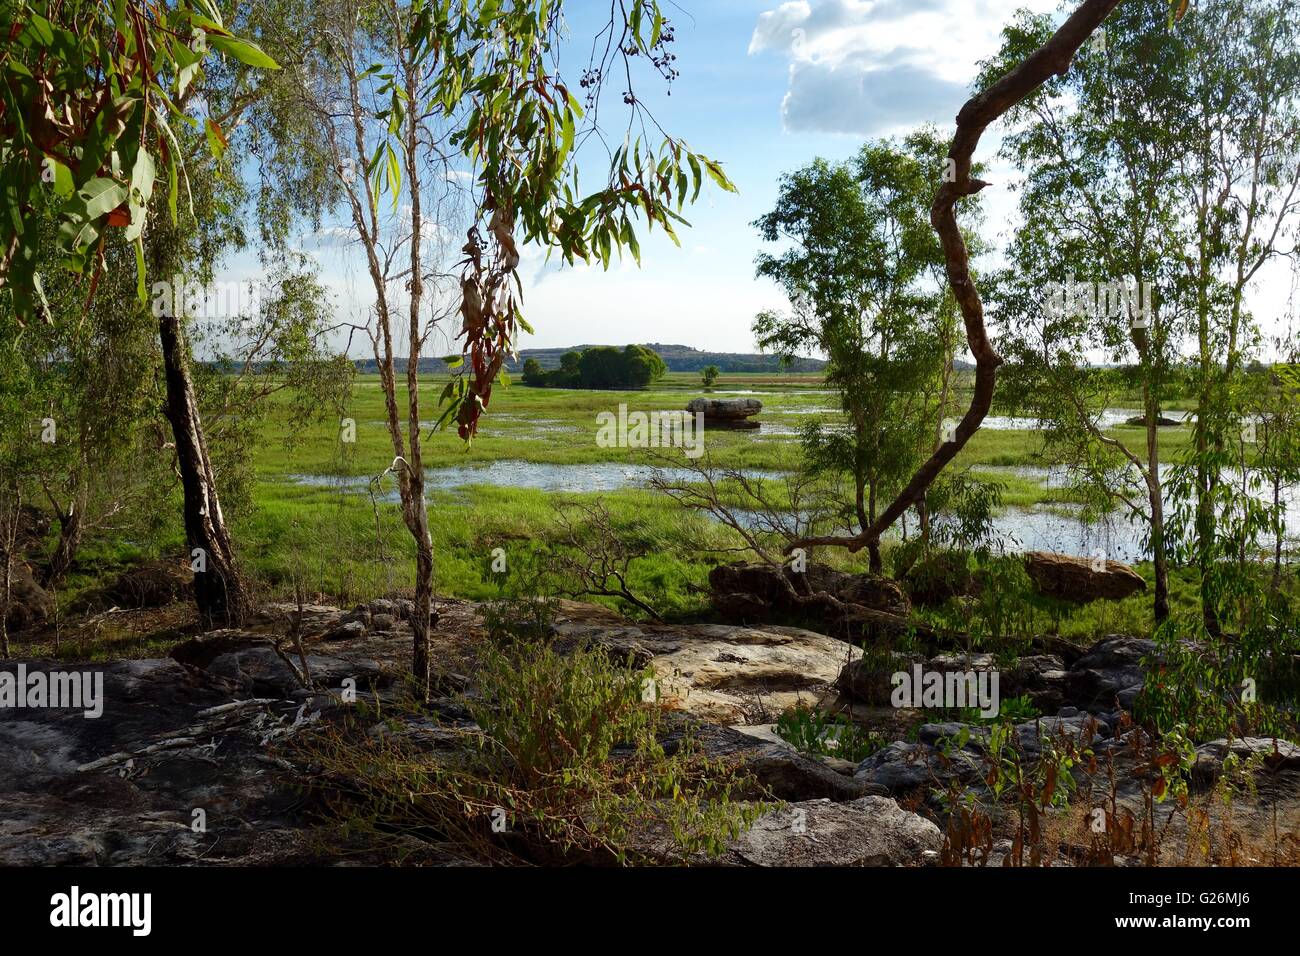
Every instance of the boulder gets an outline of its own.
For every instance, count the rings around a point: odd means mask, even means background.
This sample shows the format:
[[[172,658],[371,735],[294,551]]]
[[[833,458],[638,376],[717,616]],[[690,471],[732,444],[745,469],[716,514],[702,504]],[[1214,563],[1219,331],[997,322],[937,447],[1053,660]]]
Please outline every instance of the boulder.
[[[839,804],[824,800],[793,803],[764,815],[731,843],[721,862],[762,867],[813,866],[920,866],[926,854],[941,850],[943,836],[935,823],[900,807],[894,800],[883,796],[866,796]]]
[[[366,624],[358,620],[352,620],[343,622],[326,632],[321,639],[326,642],[348,641],[365,637],[368,629]],[[390,616],[389,623],[392,620]]]
[[[1203,761],[1212,763],[1220,773],[1224,759],[1230,753],[1244,760],[1253,757],[1258,757],[1267,768],[1300,768],[1300,746],[1282,738],[1244,737],[1231,740],[1220,738],[1197,747],[1198,763]]]
[[[231,629],[225,629],[206,633],[175,646],[169,654],[172,660],[203,671],[234,693],[258,697],[300,698],[309,695],[298,675],[301,664],[296,653],[285,640],[279,649],[268,636]],[[349,677],[357,690],[375,689],[390,685],[391,677],[374,661],[328,655],[307,654],[307,662],[314,687],[339,689]]]
[[[749,792],[735,794],[741,799],[818,800],[846,801],[874,793],[883,794],[884,790],[834,770],[824,762],[801,754],[785,742],[755,736],[751,731],[702,723],[687,715],[669,712],[665,717],[665,732],[659,740],[668,755],[675,754],[688,738],[695,749],[711,759],[739,765],[752,780],[755,787]]]
[[[1040,712],[1055,712],[1064,700],[1068,674],[1061,659],[1054,655],[1032,655],[1021,657],[1011,666],[999,666],[991,654],[961,655],[940,655],[921,662],[896,653],[886,658],[874,655],[849,662],[842,669],[836,683],[837,688],[849,698],[873,706],[888,706],[893,692],[892,675],[900,671],[911,671],[915,663],[920,663],[926,672],[998,671],[998,691],[1001,700],[1026,695]]]
[[[48,621],[55,611],[54,598],[38,584],[28,566],[22,562],[15,562],[10,571],[10,602],[5,615],[6,624],[10,631],[16,632],[38,626]],[[0,578],[0,588],[4,580]],[[0,600],[4,596],[0,590]]]
[[[556,625],[557,645],[600,645],[622,660],[652,667],[657,677],[662,704],[715,724],[759,723],[797,704],[829,693],[843,664],[861,654],[857,649],[824,634],[793,627],[773,626],[754,628],[725,625],[630,625],[618,628],[567,621]]]
[[[738,399],[698,398],[687,403],[686,411],[693,415],[703,413],[704,424],[736,428],[759,428],[759,422],[748,420],[763,410],[760,400],[749,398]]]
[[[934,789],[944,789],[953,781],[968,783],[980,776],[986,769],[986,760],[971,747],[947,755],[928,743],[897,741],[860,762],[855,778],[867,784],[885,788],[890,794],[898,796],[919,791],[927,793]]]
[[[1069,703],[1090,711],[1109,710],[1121,696],[1131,698],[1144,684],[1144,673],[1141,663],[1144,658],[1154,659],[1157,655],[1157,644],[1149,639],[1115,635],[1099,641],[1071,666],[1066,675],[1065,696]]]
[[[103,602],[109,605],[134,609],[163,607],[178,601],[192,599],[193,573],[188,566],[172,561],[159,560],[150,562],[123,572],[103,590]]]
[[[1041,594],[1062,600],[1078,603],[1088,603],[1101,599],[1118,600],[1146,590],[1146,581],[1129,566],[1117,561],[1095,561],[1091,559],[1045,552],[1030,552],[1024,556],[1027,573]]]
[[[905,655],[894,653],[882,658],[878,653],[847,662],[840,671],[836,683],[837,689],[848,698],[872,706],[889,706],[894,688],[891,679],[894,673],[909,670],[912,665],[912,660]]]
[[[1004,698],[1027,696],[1040,713],[1051,713],[1060,709],[1065,701],[1068,673],[1061,658],[1054,654],[1021,656],[1012,667],[1003,671],[1000,681],[1000,695]]]

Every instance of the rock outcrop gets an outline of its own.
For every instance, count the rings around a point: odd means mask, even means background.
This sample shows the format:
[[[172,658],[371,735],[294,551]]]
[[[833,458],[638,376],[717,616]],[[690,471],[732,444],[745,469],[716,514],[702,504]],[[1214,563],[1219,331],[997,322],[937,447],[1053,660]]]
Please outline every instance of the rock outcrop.
[[[758,624],[775,620],[787,620],[823,630],[840,637],[867,642],[885,640],[913,630],[925,636],[931,632],[927,625],[910,620],[911,603],[901,586],[889,578],[843,572],[812,562],[803,571],[742,562],[714,567],[709,576],[711,602],[718,615],[728,622]],[[792,595],[787,580],[797,593],[808,598],[802,601]],[[815,598],[819,592],[831,596],[832,601]]]
[[[698,398],[690,401],[685,410],[692,415],[703,413],[705,426],[718,426],[734,428],[758,428],[760,423],[750,420],[762,410],[762,402],[751,398],[726,399],[718,398]]]
[[[842,666],[860,656],[860,651],[840,641],[813,631],[784,626],[746,627],[726,625],[624,625],[616,628],[601,624],[562,622],[555,626],[557,636],[565,643],[600,645],[624,658],[651,666],[657,676],[662,704],[706,721],[723,724],[757,723],[761,717],[778,715],[801,700],[809,703],[829,694]]]
[[[12,567],[10,573],[10,603],[5,616],[7,626],[13,633],[45,624],[54,613],[55,605],[54,599],[35,579],[29,566],[19,560]]]
[[[1030,552],[1024,556],[1026,571],[1040,593],[1046,596],[1077,603],[1088,603],[1101,599],[1118,600],[1146,590],[1146,581],[1129,566],[1117,561],[1103,561],[1045,552]]]
[[[400,694],[400,661],[409,651],[409,634],[399,622],[401,607],[373,603],[351,612],[320,606],[263,608],[257,630],[212,631],[176,645],[169,658],[76,665],[50,661],[23,661],[27,673],[98,671],[104,681],[101,717],[50,707],[0,711],[0,865],[293,864],[320,862],[324,835],[312,827],[319,818],[310,786],[313,772],[292,742],[309,727],[360,713],[344,691],[351,688],[365,700]],[[884,791],[777,741],[760,739],[721,724],[747,720],[754,707],[778,711],[789,703],[827,691],[850,648],[829,637],[792,628],[753,629],[716,625],[635,627],[602,610],[573,604],[574,613],[555,625],[556,646],[600,643],[612,651],[650,662],[670,696],[661,743],[670,754],[689,737],[692,748],[743,767],[755,789],[736,799],[781,799],[808,808],[810,834],[855,827],[862,832],[833,854],[844,865],[912,863],[934,835],[889,801],[828,810]],[[750,840],[740,839],[719,862],[725,865],[799,865],[820,861],[818,841],[786,841],[769,820]],[[450,601],[441,619],[452,630],[434,635],[435,656],[446,666],[476,618],[474,606]],[[373,731],[397,733],[423,747],[446,746],[432,721],[393,708]],[[283,616],[291,611],[311,637],[306,658],[314,687],[303,686],[297,654],[284,645]],[[408,858],[427,863],[465,862],[412,839]],[[466,684],[443,667],[435,690],[447,706]],[[378,849],[348,847],[355,860],[381,859]]]
[[[372,737],[395,735],[433,760],[447,759],[479,731],[459,694],[474,694],[466,637],[483,628],[478,606],[466,601],[444,601],[431,640],[437,676],[428,712],[387,705],[399,696],[410,650],[409,605],[377,601],[346,610],[320,605],[264,607],[248,630],[213,631],[175,645],[168,658],[84,664],[24,660],[26,673],[102,673],[103,716],[52,707],[0,709],[0,866],[80,864],[307,864],[324,862],[332,846],[361,862],[389,862],[391,852],[319,827],[318,769],[297,745],[303,734],[339,723]],[[666,754],[690,750],[739,768],[748,780],[731,793],[737,801],[782,800],[730,843],[715,864],[730,866],[917,866],[935,862],[942,847],[943,791],[953,784],[988,799],[991,729],[960,712],[909,713],[906,740],[885,737],[848,760],[799,752],[774,732],[772,721],[797,702],[847,708],[859,716],[898,715],[889,705],[890,673],[919,664],[938,672],[998,670],[1001,700],[1026,696],[1043,717],[1017,716],[1007,742],[1028,765],[1051,743],[1061,753],[1076,745],[1098,756],[1073,768],[1079,794],[1116,791],[1118,801],[1140,812],[1150,752],[1124,714],[1144,684],[1144,661],[1159,660],[1155,643],[1115,634],[1085,650],[1042,639],[1013,665],[986,655],[871,653],[816,631],[778,625],[639,624],[592,605],[563,601],[549,638],[558,652],[595,645],[655,672],[666,708],[658,733]],[[1198,747],[1192,784],[1203,787],[1220,775],[1229,752],[1258,764],[1283,822],[1300,818],[1300,746],[1283,739],[1216,740]],[[901,608],[893,591],[819,567],[821,584]],[[429,864],[465,863],[448,849],[405,836],[400,850],[405,860]],[[664,834],[648,833],[641,848],[665,862],[678,862]],[[302,635],[312,687],[302,681],[301,660],[285,639],[287,621]],[[721,573],[728,582],[763,580],[735,567]],[[1263,820],[1274,803],[1240,808]],[[17,673],[19,662],[0,662],[0,672]],[[360,707],[346,690],[383,708]]]
[[[762,817],[731,844],[723,861],[761,867],[916,866],[937,855],[944,842],[937,825],[913,812],[904,810],[890,797],[868,796],[839,804],[826,800],[793,803]]]

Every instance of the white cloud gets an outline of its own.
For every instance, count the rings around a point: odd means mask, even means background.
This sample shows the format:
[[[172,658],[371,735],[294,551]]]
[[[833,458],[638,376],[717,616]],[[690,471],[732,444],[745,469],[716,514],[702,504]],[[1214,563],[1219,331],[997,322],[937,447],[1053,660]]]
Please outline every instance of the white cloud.
[[[314,241],[319,247],[336,247],[345,246],[356,240],[357,234],[351,226],[337,225],[324,226],[316,232],[307,237],[309,241]]]
[[[784,125],[789,131],[878,135],[928,121],[948,125],[967,96],[979,61],[997,52],[1000,30],[1010,22],[1017,8],[1027,6],[1042,13],[1056,8],[1056,0],[792,0],[759,15],[751,38],[749,54],[779,54],[789,60],[789,86],[781,106]]]

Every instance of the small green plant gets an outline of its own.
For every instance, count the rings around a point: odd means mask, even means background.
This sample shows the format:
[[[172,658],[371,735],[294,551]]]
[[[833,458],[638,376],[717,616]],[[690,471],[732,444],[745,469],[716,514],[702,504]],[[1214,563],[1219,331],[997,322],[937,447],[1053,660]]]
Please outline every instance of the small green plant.
[[[715,365],[708,365],[703,368],[701,372],[702,382],[703,387],[707,389],[712,388],[718,379],[720,372],[719,368]]]
[[[821,710],[800,703],[781,714],[775,725],[777,735],[803,753],[812,757],[832,756],[856,762],[860,762],[883,748],[887,743],[882,736],[855,723],[845,714],[830,715]]]
[[[513,559],[508,571],[491,571],[487,574],[498,578],[498,597],[481,604],[480,612],[488,637],[498,644],[520,641],[540,641],[549,637],[558,611],[552,568],[544,555],[531,551]],[[503,559],[499,556],[489,558],[489,567],[493,561]]]
[[[714,858],[772,805],[739,800],[737,793],[756,791],[752,779],[731,765],[702,753],[688,732],[669,754],[662,743],[662,717],[652,671],[611,657],[604,649],[577,647],[563,654],[548,642],[487,643],[480,649],[472,687],[458,702],[474,723],[444,728],[458,745],[432,753],[403,731],[402,721],[390,714],[387,734],[323,732],[308,745],[311,758],[351,792],[340,813],[347,825],[378,834],[402,833],[450,846],[472,858],[495,863],[688,862],[698,855]],[[409,715],[423,723],[427,714]]]
[[[1039,717],[1041,713],[1027,694],[1000,700],[998,714],[994,716],[984,716],[978,708],[971,707],[963,708],[946,708],[939,711],[940,719],[967,724],[975,724],[988,725],[1002,723],[1019,723]]]

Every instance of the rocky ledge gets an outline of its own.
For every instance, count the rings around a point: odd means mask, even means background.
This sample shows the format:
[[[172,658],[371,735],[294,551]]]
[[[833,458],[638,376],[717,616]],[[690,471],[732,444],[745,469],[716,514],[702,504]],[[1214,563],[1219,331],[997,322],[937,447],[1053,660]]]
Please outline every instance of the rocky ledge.
[[[401,601],[378,601],[355,608],[267,606],[248,630],[215,631],[175,646],[169,658],[75,665],[37,660],[4,662],[0,673],[98,672],[103,674],[102,717],[59,708],[0,708],[0,865],[109,864],[298,864],[334,861],[338,831],[324,826],[312,768],[296,756],[295,739],[323,721],[371,712],[357,704],[398,698],[410,642]],[[944,810],[937,794],[952,784],[980,790],[987,775],[990,727],[891,707],[892,674],[916,667],[941,673],[993,671],[998,665],[989,656],[864,657],[856,647],[809,629],[774,626],[632,624],[604,608],[564,601],[552,635],[557,648],[596,644],[656,671],[667,712],[663,742],[669,753],[688,735],[706,753],[747,768],[758,788],[738,798],[784,800],[732,843],[716,864],[742,866],[809,865],[923,865],[938,859]],[[1152,642],[1117,634],[1085,649],[1046,639],[1001,674],[1000,698],[1025,697],[1043,716],[1014,719],[1014,737],[1026,759],[1069,741],[1087,744],[1117,778],[1115,800],[1140,809],[1142,769],[1130,752],[1134,734],[1125,713],[1144,683],[1143,663],[1156,657]],[[1278,827],[1300,830],[1300,747],[1286,741],[1249,739],[1206,743],[1197,750],[1192,779],[1201,787],[1213,785],[1229,753],[1254,756],[1266,778],[1259,806],[1235,812],[1276,814]],[[887,737],[865,758],[812,757],[797,751],[773,731],[776,718],[797,702],[844,712],[881,728],[909,713],[914,726]],[[466,636],[483,627],[476,604],[444,602],[431,644],[440,679],[433,710],[454,711],[457,693],[467,689]],[[448,744],[437,723],[387,707],[373,732],[396,732],[432,753]],[[468,862],[413,839],[400,847],[404,860],[436,864]],[[313,690],[299,679],[303,659],[283,641],[289,615],[299,617]],[[389,861],[373,846],[346,848],[348,860]],[[1080,787],[1092,786],[1085,768],[1076,774]]]
[[[308,605],[302,617],[314,690],[305,689],[298,675],[302,661],[279,640],[288,606],[269,606],[250,630],[216,631],[178,645],[169,658],[73,664],[45,660],[7,661],[0,668],[16,675],[97,672],[103,676],[103,715],[87,719],[79,709],[0,708],[0,865],[293,864],[321,862],[337,833],[319,828],[320,808],[310,786],[313,770],[295,757],[294,737],[362,702],[395,698],[409,642],[399,602],[377,602],[351,610]],[[752,708],[779,709],[803,694],[832,694],[838,670],[849,658],[846,647],[822,635],[791,628],[757,629],[725,626],[633,627],[603,609],[566,602],[555,636],[558,643],[596,641],[651,662],[664,681],[670,709],[665,747],[687,734],[711,756],[728,758],[746,766],[761,789],[750,796],[788,801],[736,841],[719,862],[725,865],[854,864],[916,864],[938,844],[935,825],[901,808],[880,790],[776,742],[726,726],[762,716]],[[444,604],[434,646],[449,696],[465,685],[455,675],[456,649],[479,620],[473,604]],[[434,724],[385,713],[384,732],[401,732],[435,750],[441,742]],[[816,846],[792,838],[809,822],[841,829],[853,839]],[[404,859],[428,863],[464,863],[412,840]],[[349,860],[376,859],[363,847],[349,847]]]

